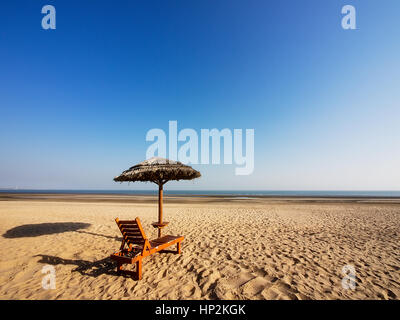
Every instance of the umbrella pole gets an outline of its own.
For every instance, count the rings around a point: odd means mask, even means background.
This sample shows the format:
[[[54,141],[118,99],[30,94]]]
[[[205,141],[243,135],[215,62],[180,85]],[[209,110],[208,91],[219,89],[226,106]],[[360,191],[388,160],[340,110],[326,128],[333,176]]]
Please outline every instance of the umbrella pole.
[[[161,184],[159,184],[159,199],[158,197],[159,203],[159,224],[162,224],[163,204],[163,185]],[[158,231],[158,237],[161,237],[161,226],[159,226]]]

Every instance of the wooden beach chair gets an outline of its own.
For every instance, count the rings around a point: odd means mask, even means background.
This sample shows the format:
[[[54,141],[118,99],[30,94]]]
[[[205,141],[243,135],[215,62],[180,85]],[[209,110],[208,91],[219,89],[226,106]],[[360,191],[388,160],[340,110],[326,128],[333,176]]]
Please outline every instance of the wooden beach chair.
[[[136,264],[136,277],[139,281],[142,277],[142,259],[157,252],[173,252],[177,254],[181,254],[181,243],[185,238],[182,236],[178,236],[166,235],[153,240],[148,240],[143,229],[139,218],[138,217],[134,220],[119,220],[117,217],[115,220],[121,232],[123,237],[120,250],[111,255],[111,258],[117,262],[117,272],[121,274],[123,264]],[[163,250],[177,243],[177,247],[176,251],[169,251]],[[129,271],[123,270],[127,273],[132,273]]]

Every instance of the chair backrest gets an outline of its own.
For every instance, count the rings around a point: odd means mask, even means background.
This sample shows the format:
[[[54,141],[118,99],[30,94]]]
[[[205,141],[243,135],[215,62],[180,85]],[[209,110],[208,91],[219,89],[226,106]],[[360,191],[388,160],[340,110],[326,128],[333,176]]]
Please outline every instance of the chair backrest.
[[[144,245],[147,238],[141,225],[140,220],[138,217],[134,220],[119,220],[117,217],[115,220],[122,234],[123,238],[123,244],[126,243],[129,247],[134,246],[142,246]]]

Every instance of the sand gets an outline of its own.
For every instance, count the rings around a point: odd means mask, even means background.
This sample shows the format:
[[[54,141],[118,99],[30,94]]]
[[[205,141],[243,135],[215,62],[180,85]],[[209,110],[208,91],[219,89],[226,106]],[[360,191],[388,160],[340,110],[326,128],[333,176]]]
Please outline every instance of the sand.
[[[121,239],[114,218],[131,219],[139,216],[150,239],[156,237],[156,230],[149,224],[157,220],[157,205],[154,197],[130,197],[131,203],[118,196],[78,197],[33,197],[26,199],[2,198],[0,202],[0,299],[400,299],[400,204],[392,201],[323,200],[279,199],[242,199],[192,198],[170,199],[164,206],[164,219],[170,222],[164,233],[185,236],[181,255],[159,253],[145,259],[143,265],[143,279],[139,281],[116,274],[116,268],[108,256],[119,248]],[[55,268],[56,289],[42,288],[42,268],[49,265]],[[342,287],[342,267],[352,265],[356,273],[354,289]]]

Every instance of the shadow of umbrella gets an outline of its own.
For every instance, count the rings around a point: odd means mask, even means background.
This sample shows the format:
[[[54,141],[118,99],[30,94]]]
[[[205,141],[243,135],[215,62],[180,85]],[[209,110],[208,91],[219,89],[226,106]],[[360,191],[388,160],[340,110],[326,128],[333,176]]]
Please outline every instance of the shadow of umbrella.
[[[32,224],[28,224],[15,227],[6,231],[2,236],[5,238],[14,238],[31,237],[35,237],[44,235],[48,235],[61,233],[75,231],[88,228],[90,225],[89,223],[71,222],[61,222],[59,223],[50,223]]]

